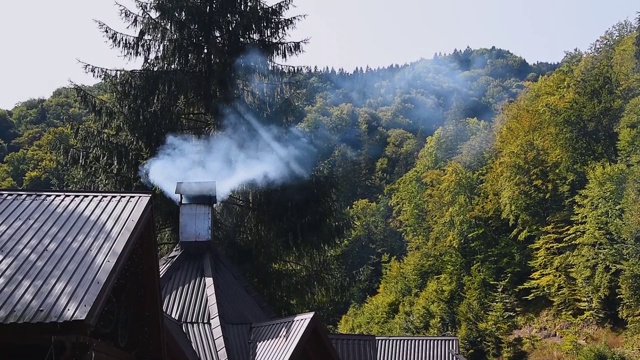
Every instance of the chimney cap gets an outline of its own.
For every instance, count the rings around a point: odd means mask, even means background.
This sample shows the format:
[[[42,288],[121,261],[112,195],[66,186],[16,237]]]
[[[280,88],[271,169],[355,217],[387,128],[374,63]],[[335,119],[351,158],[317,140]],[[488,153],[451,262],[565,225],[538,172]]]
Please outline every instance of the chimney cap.
[[[178,194],[196,196],[201,195],[216,196],[216,181],[202,181],[200,182],[177,182],[175,193]]]
[[[202,181],[200,182],[177,182],[175,193],[180,195],[180,204],[207,204],[211,205],[216,203],[216,181]]]

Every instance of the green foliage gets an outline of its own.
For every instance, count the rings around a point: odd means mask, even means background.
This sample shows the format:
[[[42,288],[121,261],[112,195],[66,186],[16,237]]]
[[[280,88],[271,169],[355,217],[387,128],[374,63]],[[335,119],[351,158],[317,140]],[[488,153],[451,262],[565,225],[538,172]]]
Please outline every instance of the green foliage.
[[[66,186],[65,179],[68,175],[66,172],[67,167],[65,159],[62,155],[65,149],[69,148],[71,144],[71,133],[68,128],[59,127],[50,129],[41,138],[37,140],[30,146],[10,154],[5,157],[5,162],[13,180],[15,185],[23,188],[34,189],[64,189]]]
[[[16,134],[15,124],[12,118],[11,113],[5,110],[0,110],[0,139],[5,145],[11,142],[15,138]],[[2,157],[0,155],[0,160]]]
[[[2,163],[1,165],[0,163],[0,188],[3,189],[15,189],[18,187],[15,181],[13,180],[10,167],[6,164]]]
[[[583,347],[579,352],[577,358],[579,360],[626,360],[627,358],[622,354],[617,352],[606,346],[597,346],[593,345]]]
[[[350,281],[350,289],[349,301],[354,304],[362,304],[366,298],[374,293],[378,285],[378,281],[382,275],[382,269],[387,259],[404,256],[405,250],[405,244],[399,233],[387,225],[390,209],[384,197],[379,204],[365,199],[358,200],[347,210],[352,225],[346,235],[345,240],[340,249],[340,256],[345,267],[345,271]]]
[[[0,160],[1,162],[8,153],[8,149],[6,143],[2,140],[0,138]]]
[[[626,106],[622,117],[618,125],[618,148],[620,159],[623,162],[631,164],[636,164],[640,163],[640,153],[637,146],[640,142],[640,97],[637,97],[630,100]]]
[[[459,104],[455,94],[448,114],[458,120],[446,122],[428,138],[413,167],[386,188],[393,208],[392,224],[402,233],[408,244],[406,257],[389,263],[377,292],[361,305],[354,305],[341,320],[339,330],[399,334],[442,334],[451,331],[459,335],[465,356],[470,359],[501,358],[524,358],[524,340],[516,336],[525,318],[546,310],[582,329],[592,325],[626,327],[632,334],[637,332],[640,316],[638,281],[640,189],[637,165],[639,104],[637,99],[640,83],[634,63],[634,34],[628,22],[622,22],[608,31],[585,53],[569,53],[557,71],[539,77],[537,83],[529,83],[516,100],[502,107],[492,127],[479,120],[460,121],[460,117],[468,108]],[[479,89],[486,89],[486,98],[497,99],[509,86],[506,81],[499,87],[488,78],[478,77],[474,85]],[[517,75],[527,70],[510,59],[487,60],[488,72],[508,73],[500,67],[510,64]],[[587,346],[576,356],[584,358],[623,358],[608,349]],[[472,69],[471,55],[466,51],[452,54],[460,65]],[[565,340],[579,350],[578,336],[575,341]],[[478,76],[469,71],[467,78]],[[523,76],[532,80],[539,76]]]

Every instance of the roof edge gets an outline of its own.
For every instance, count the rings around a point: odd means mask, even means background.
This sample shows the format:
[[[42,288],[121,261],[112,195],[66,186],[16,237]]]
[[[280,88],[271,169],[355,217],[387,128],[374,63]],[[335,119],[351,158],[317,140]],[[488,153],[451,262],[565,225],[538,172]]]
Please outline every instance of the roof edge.
[[[411,339],[434,340],[455,340],[460,339],[456,336],[412,336],[408,335],[402,336],[382,336],[370,334],[363,334],[341,333],[332,333],[328,336],[338,338],[340,337],[345,338],[351,337],[352,338],[374,338],[377,340],[383,340],[387,339],[398,340]]]
[[[110,195],[118,196],[126,195],[151,196],[155,193],[152,191],[98,191],[76,190],[62,190],[40,189],[25,190],[23,189],[6,189],[0,188],[0,193],[10,194],[29,195],[98,195]]]
[[[312,318],[316,316],[316,312],[307,312],[309,313],[304,313],[298,314],[291,316],[263,322],[259,322],[251,323],[251,328],[253,328],[272,325],[275,324],[286,322],[303,319]],[[243,323],[238,323],[241,324]]]
[[[318,329],[317,333],[323,343],[331,356],[331,360],[339,360],[340,358],[335,348],[328,337],[329,333],[326,327],[318,314],[314,312],[310,313],[300,314],[304,316],[311,315],[308,324],[299,341],[294,348],[288,359],[292,359],[298,356],[302,353],[305,344],[311,335],[314,329]]]
[[[93,305],[87,314],[85,321],[93,327],[98,322],[100,314],[106,304],[106,295],[112,291],[116,281],[122,272],[133,249],[141,239],[141,233],[144,229],[147,222],[151,222],[151,226],[153,230],[152,202],[149,200],[145,205],[138,217],[138,222],[137,220],[127,240],[125,241],[124,246],[105,282],[99,292]]]

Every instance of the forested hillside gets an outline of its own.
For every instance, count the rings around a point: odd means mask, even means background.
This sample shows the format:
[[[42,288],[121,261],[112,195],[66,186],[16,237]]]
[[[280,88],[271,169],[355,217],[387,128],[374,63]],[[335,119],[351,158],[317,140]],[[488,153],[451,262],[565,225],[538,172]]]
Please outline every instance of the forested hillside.
[[[399,334],[458,334],[470,359],[493,358],[519,358],[522,350],[532,351],[547,337],[556,345],[537,352],[538,358],[551,358],[595,350],[580,347],[604,334],[602,327],[624,332],[624,346],[638,357],[637,334],[640,317],[638,218],[639,181],[638,162],[638,137],[640,74],[638,70],[638,38],[631,23],[619,23],[594,43],[590,51],[570,53],[553,75],[543,77],[501,110],[491,126],[472,119],[460,119],[439,129],[420,151],[416,164],[385,191],[393,214],[388,220],[402,233],[408,254],[387,264],[377,293],[361,304],[354,304],[340,322],[339,331]]]
[[[190,63],[193,43],[186,42],[168,59],[147,52],[142,72],[119,72],[87,65],[103,81],[94,87],[75,86],[59,89],[49,99],[30,99],[0,113],[0,188],[114,190],[151,190],[139,168],[162,147],[168,134],[189,133],[201,136],[224,131],[221,119],[231,103],[239,101],[275,133],[293,128],[316,149],[310,176],[276,184],[243,183],[217,209],[216,233],[222,248],[281,314],[317,310],[338,331],[390,335],[459,335],[467,359],[586,356],[591,353],[614,355],[611,346],[631,357],[640,344],[640,252],[639,237],[640,161],[640,38],[633,23],[625,22],[616,25],[584,52],[569,52],[561,64],[530,63],[504,49],[460,49],[409,64],[348,72],[331,69],[298,69],[266,73],[262,62],[249,56],[216,64],[246,75],[243,79],[215,76],[217,70]],[[159,250],[163,254],[176,240],[177,205],[153,188]],[[102,23],[103,32],[122,52],[140,55],[146,43],[129,42]],[[205,68],[207,77],[193,78],[190,72]],[[283,51],[296,55],[298,42]],[[603,348],[588,345],[608,340]]]

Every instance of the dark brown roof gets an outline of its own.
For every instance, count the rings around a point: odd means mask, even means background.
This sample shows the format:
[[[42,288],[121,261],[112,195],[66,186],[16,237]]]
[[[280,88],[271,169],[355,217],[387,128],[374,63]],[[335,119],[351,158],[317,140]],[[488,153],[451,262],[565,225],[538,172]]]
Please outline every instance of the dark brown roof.
[[[452,360],[456,359],[451,352],[459,353],[459,342],[457,337],[405,336],[390,337],[367,335],[341,334],[332,334],[330,337],[331,341],[342,360]]]
[[[140,228],[139,224],[142,217],[150,215],[151,199],[149,194],[33,192],[0,191],[0,324],[27,323],[59,323],[75,321],[89,321],[97,312],[98,298],[106,293],[115,279],[118,268],[123,262],[123,255],[129,247],[132,239]]]

